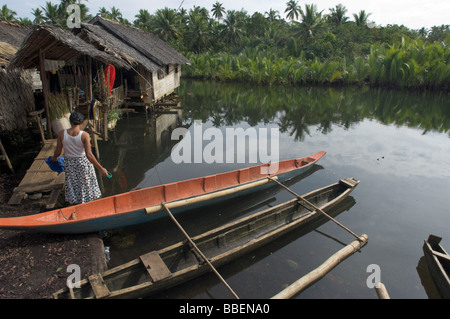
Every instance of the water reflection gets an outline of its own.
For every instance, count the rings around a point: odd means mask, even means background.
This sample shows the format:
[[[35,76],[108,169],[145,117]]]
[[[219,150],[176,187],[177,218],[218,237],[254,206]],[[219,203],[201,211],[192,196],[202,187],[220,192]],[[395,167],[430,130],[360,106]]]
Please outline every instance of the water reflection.
[[[410,92],[362,87],[332,88],[325,89],[312,87],[291,88],[280,87],[268,88],[241,85],[238,89],[236,85],[211,82],[184,81],[181,90],[181,95],[185,96],[185,108],[184,120],[194,119],[209,120],[217,127],[224,126],[232,126],[242,122],[246,122],[251,125],[274,123],[279,125],[281,132],[287,132],[297,140],[303,140],[305,136],[310,134],[310,127],[315,126],[323,135],[331,132],[334,124],[347,129],[365,119],[375,120],[385,125],[403,126],[420,129],[425,133],[433,131],[446,134],[450,128],[450,111],[449,94],[444,92],[437,94],[428,94],[424,92]]]
[[[103,194],[107,196],[125,192],[135,188],[144,180],[149,179],[153,173],[152,168],[170,156],[171,149],[178,142],[171,140],[171,133],[176,128],[182,126],[182,110],[177,110],[164,113],[160,113],[152,115],[144,114],[132,115],[119,121],[119,123],[111,133],[107,142],[103,141],[99,142],[100,158],[102,162],[113,174],[112,180],[104,180],[104,185]]]
[[[375,292],[368,289],[365,283],[367,265],[377,263],[382,267],[383,279],[392,298],[422,298],[427,296],[422,287],[416,266],[421,254],[422,240],[432,233],[447,235],[450,221],[446,200],[450,186],[450,139],[450,109],[448,93],[429,94],[354,87],[348,88],[266,88],[209,82],[183,81],[179,93],[182,97],[183,112],[175,114],[133,115],[120,121],[108,142],[99,142],[101,160],[105,167],[113,170],[113,180],[104,180],[105,193],[109,194],[237,169],[252,164],[174,164],[170,157],[171,148],[178,142],[170,140],[170,133],[177,127],[183,126],[192,131],[193,120],[202,120],[204,127],[274,127],[280,127],[280,160],[312,154],[320,150],[328,151],[314,174],[291,186],[294,191],[301,194],[351,176],[362,181],[353,195],[357,199],[354,207],[349,208],[349,214],[339,214],[339,220],[355,232],[368,234],[370,243],[361,253],[333,270],[333,274],[325,278],[303,293],[300,298],[376,298]],[[340,248],[340,244],[314,231],[299,237],[295,233],[290,241],[273,243],[281,246],[268,255],[265,248],[255,254],[262,257],[251,266],[243,259],[221,270],[240,295],[252,298],[266,298],[280,291],[282,283],[291,283],[299,278],[299,272],[290,270],[289,265],[279,263],[288,259],[311,270]],[[125,262],[153,249],[159,249],[174,241],[182,240],[182,236],[170,220],[162,220],[153,224],[118,230],[112,237],[111,259],[115,264]],[[192,236],[243,215],[292,198],[290,194],[276,191],[272,194],[264,193],[260,197],[239,201],[194,214],[180,215],[181,223]],[[199,286],[193,297],[207,298],[211,296],[229,298],[228,292],[213,278],[198,280]],[[320,230],[345,243],[349,241],[338,227],[325,223]],[[171,292],[169,296],[187,296],[185,292]]]

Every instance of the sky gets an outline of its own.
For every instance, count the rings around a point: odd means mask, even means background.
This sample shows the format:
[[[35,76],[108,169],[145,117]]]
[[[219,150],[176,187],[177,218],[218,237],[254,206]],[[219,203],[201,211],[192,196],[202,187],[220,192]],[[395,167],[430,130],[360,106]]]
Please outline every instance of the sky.
[[[347,16],[353,20],[353,13],[358,13],[361,9],[371,14],[368,21],[373,21],[377,25],[385,26],[389,24],[404,25],[412,29],[428,28],[445,24],[450,24],[450,0],[339,0],[310,0],[299,0],[298,2],[304,9],[304,4],[315,4],[318,10],[326,14],[339,3],[343,4],[347,9]],[[211,11],[213,5],[217,0],[89,0],[88,2],[82,1],[87,4],[91,14],[96,14],[99,8],[105,6],[108,10],[113,6],[119,8],[124,17],[132,22],[140,9],[146,9],[153,14],[156,10],[166,7],[176,9],[182,7],[188,10],[196,6],[204,7]],[[263,14],[271,9],[278,11],[282,18],[286,19],[285,12],[287,0],[219,0],[226,10],[246,10],[249,15],[258,12]],[[32,19],[31,10],[45,5],[46,0],[1,0],[0,5],[7,4],[8,8],[17,12],[18,17],[28,17]],[[53,3],[59,3],[59,0],[52,0]]]

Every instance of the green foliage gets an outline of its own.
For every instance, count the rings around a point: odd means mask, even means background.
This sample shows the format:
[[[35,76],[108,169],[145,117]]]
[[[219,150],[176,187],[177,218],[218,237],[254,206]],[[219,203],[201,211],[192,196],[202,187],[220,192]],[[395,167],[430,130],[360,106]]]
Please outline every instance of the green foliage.
[[[276,84],[286,85],[311,84],[322,85],[345,84],[367,84],[378,86],[420,89],[421,88],[450,90],[450,67],[449,63],[450,53],[448,43],[427,43],[421,40],[404,40],[402,42],[388,46],[384,45],[373,45],[367,57],[358,57],[350,62],[346,59],[335,60],[329,59],[322,61],[317,58],[312,60],[306,59],[302,56],[296,58],[292,57],[282,57],[272,54],[248,50],[238,55],[226,53],[194,55],[192,54],[187,57],[194,63],[187,68],[184,75],[188,77],[226,81],[244,81],[259,84],[271,85]],[[294,44],[290,44],[293,51]]]
[[[270,85],[277,84],[289,85],[308,84],[326,85],[359,84],[368,83],[375,86],[393,86],[402,88],[449,89],[448,45],[450,41],[450,25],[435,26],[430,29],[411,30],[402,25],[377,26],[368,19],[372,14],[363,10],[351,14],[341,3],[327,11],[318,9],[315,4],[304,4],[304,8],[296,1],[287,1],[283,19],[278,12],[271,9],[263,14],[256,12],[250,15],[245,11],[228,10],[217,0],[210,9],[195,6],[188,11],[183,8],[173,9],[169,8],[157,9],[153,14],[143,8],[135,15],[134,26],[157,35],[187,56],[193,63],[183,75],[191,77],[224,81],[245,81],[253,83]],[[33,9],[34,24],[55,23],[64,26],[68,15],[64,8],[77,0],[60,0],[58,4],[47,0],[43,6]],[[122,16],[120,9],[113,6],[108,9],[103,7],[98,10],[98,14],[119,22],[129,24]],[[16,12],[4,5],[0,13],[0,19],[30,24],[29,20],[16,17]],[[83,22],[91,18],[85,4],[81,4]]]

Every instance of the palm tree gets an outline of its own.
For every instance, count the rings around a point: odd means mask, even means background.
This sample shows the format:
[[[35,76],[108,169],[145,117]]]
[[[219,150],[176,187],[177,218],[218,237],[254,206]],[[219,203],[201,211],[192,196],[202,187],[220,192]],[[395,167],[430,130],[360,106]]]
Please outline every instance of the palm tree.
[[[195,13],[196,15],[200,15],[207,19],[209,18],[209,13],[207,9],[203,7],[197,6],[194,5],[193,7],[190,11]]]
[[[189,18],[188,20],[188,15],[187,10],[183,8],[179,8],[176,13],[178,17],[180,24],[185,25],[187,25]]]
[[[32,26],[33,24],[33,23],[29,18],[25,17],[26,18],[18,17],[20,18],[16,21],[21,25],[26,26]]]
[[[110,18],[111,13],[104,7],[100,7],[98,13],[101,17],[106,18]]]
[[[40,24],[44,23],[44,18],[42,10],[38,8],[35,9],[31,12],[34,16],[33,24]]]
[[[301,9],[298,5],[298,2],[293,0],[291,0],[286,4],[287,6],[285,13],[287,12],[287,18],[291,20],[292,21],[299,18],[300,13]]]
[[[172,39],[176,39],[180,37],[180,32],[177,28],[177,16],[175,10],[164,7],[166,8],[157,10],[155,18],[155,24],[154,33],[159,36],[162,40],[168,41]]]
[[[232,10],[227,12],[227,17],[223,20],[224,24],[221,27],[220,36],[225,42],[229,44],[234,45],[238,44],[242,37],[242,23],[239,19],[236,11]]]
[[[204,15],[198,12],[191,10],[188,17],[189,23],[186,32],[186,38],[189,39],[189,43],[188,47],[191,47],[192,50],[198,53],[203,52],[209,46],[211,35],[210,31],[211,29],[208,23],[208,19],[204,17]]]
[[[46,23],[55,24],[57,24],[59,19],[58,12],[58,6],[57,4],[53,4],[49,1],[47,1],[44,7],[40,7],[43,9],[44,15],[43,17]]]
[[[139,14],[135,15],[134,26],[144,30],[149,31],[150,24],[151,20],[151,16],[147,9],[140,9],[139,12]]]
[[[367,24],[368,17],[372,14],[370,13],[366,14],[365,10],[361,10],[358,15],[354,13],[353,16],[358,27],[359,26],[366,26]]]
[[[110,15],[110,19],[114,21],[120,21],[122,17],[122,14],[119,9],[114,6],[112,7],[111,8]]]
[[[223,4],[216,1],[215,5],[214,3],[213,5],[213,9],[210,11],[213,13],[213,17],[217,19],[218,21],[223,18],[223,14],[226,12],[223,6]]]
[[[341,4],[339,4],[334,7],[336,8],[331,8],[329,9],[331,12],[329,16],[329,20],[334,24],[337,26],[338,26],[341,24],[346,23],[348,19],[345,15],[347,11],[347,9]]]
[[[0,13],[0,20],[3,20],[9,22],[15,22],[17,21],[15,17],[17,14],[16,12],[8,8],[6,4],[2,6]]]
[[[324,28],[324,20],[322,16],[322,11],[317,13],[317,7],[313,4],[310,5],[306,4],[305,7],[305,11],[301,10],[300,12],[302,19],[300,26],[302,30],[308,37],[312,37],[319,31]]]
[[[268,21],[272,22],[280,19],[281,17],[278,10],[274,10],[271,8],[268,13],[266,10],[265,15]]]

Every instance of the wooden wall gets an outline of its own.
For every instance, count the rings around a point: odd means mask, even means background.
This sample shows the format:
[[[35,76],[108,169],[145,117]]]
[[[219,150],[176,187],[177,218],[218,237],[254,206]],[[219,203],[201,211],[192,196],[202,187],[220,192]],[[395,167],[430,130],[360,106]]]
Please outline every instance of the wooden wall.
[[[180,85],[181,71],[181,67],[178,65],[169,65],[167,70],[166,68],[167,73],[163,74],[159,74],[155,72],[152,75],[152,81],[154,88],[154,95],[153,99],[156,101],[173,92]]]

